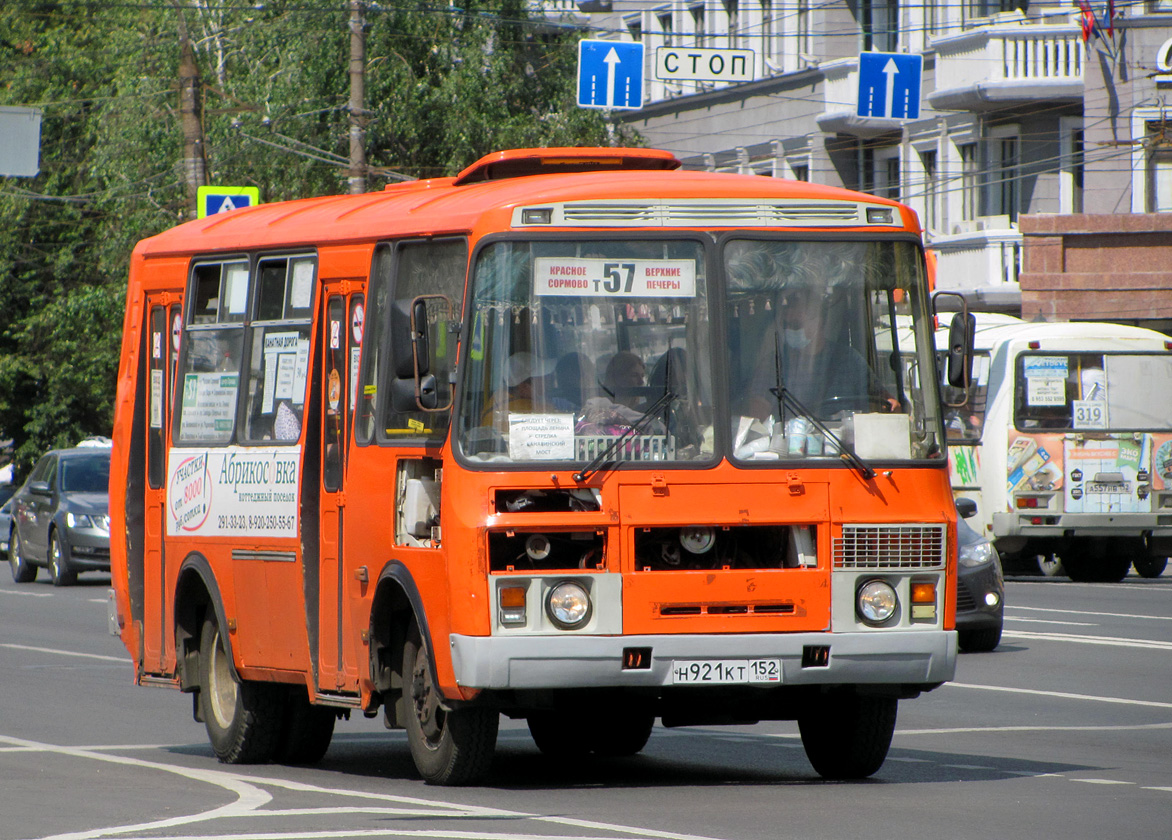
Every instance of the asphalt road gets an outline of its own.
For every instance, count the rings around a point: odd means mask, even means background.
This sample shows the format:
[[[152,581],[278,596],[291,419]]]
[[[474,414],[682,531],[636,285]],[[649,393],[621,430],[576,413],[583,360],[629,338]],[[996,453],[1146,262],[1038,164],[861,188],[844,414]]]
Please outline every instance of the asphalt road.
[[[946,838],[1087,838],[1166,838],[1172,831],[1172,579],[1144,580],[1131,575],[1123,584],[1076,584],[1064,579],[1013,579],[1007,585],[1007,624],[1002,646],[994,653],[962,655],[955,683],[902,705],[893,747],[885,766],[869,781],[848,784],[821,782],[804,757],[794,723],[771,723],[751,727],[656,730],[645,752],[636,758],[561,766],[539,755],[522,723],[504,722],[492,785],[483,788],[447,789],[426,786],[414,777],[404,735],[361,717],[339,724],[330,752],[316,768],[218,765],[184,694],[132,686],[130,660],[106,628],[106,578],[83,576],[81,586],[56,590],[44,581],[18,586],[0,569],[0,838],[170,838],[282,840],[296,838],[598,838],[604,840],[687,838]]]

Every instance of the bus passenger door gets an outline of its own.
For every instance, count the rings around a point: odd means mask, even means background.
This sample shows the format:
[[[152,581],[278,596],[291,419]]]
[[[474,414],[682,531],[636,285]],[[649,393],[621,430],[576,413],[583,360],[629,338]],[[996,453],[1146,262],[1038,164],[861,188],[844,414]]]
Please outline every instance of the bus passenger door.
[[[165,662],[167,585],[165,539],[167,453],[170,424],[172,365],[178,340],[181,311],[171,294],[147,295],[147,449],[144,500],[145,558],[143,580],[143,617],[144,669],[149,673],[163,673],[170,670]]]
[[[349,295],[328,294],[324,317],[322,396],[322,480],[319,583],[318,686],[321,691],[358,691],[358,664],[354,659],[355,645],[345,645],[344,631],[350,624],[349,615],[351,600],[347,591],[362,582],[348,579],[345,574],[343,532],[346,507],[345,485],[349,425],[354,406],[354,392],[365,310],[363,293]]]

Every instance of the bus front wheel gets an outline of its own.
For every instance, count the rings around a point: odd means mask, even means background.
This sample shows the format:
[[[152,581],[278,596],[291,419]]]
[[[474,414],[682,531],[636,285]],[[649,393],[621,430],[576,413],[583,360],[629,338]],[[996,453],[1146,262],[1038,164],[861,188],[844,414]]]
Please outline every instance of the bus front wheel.
[[[221,762],[231,764],[263,763],[271,759],[277,747],[283,721],[280,699],[275,686],[238,680],[232,667],[226,645],[214,619],[208,618],[202,626],[199,663],[200,673],[200,711],[215,754]]]
[[[402,694],[406,731],[411,755],[418,772],[427,783],[452,786],[474,783],[486,774],[493,760],[499,724],[499,713],[493,709],[475,708],[447,709],[432,676],[433,670],[427,645],[422,639],[417,623],[413,619],[404,644]]]
[[[893,736],[897,715],[898,699],[886,697],[860,695],[849,692],[833,692],[819,698],[818,707],[807,711],[798,718],[799,729],[804,750],[812,766],[823,778],[838,780],[866,778],[878,771],[884,762]]]

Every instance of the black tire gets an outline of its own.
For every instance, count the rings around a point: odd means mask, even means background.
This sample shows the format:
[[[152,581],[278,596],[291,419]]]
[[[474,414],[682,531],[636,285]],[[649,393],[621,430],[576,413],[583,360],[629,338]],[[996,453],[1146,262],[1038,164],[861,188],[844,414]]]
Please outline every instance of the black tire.
[[[17,531],[14,527],[9,537],[9,550],[8,557],[11,573],[15,583],[28,583],[35,580],[39,570],[27,561],[22,554],[21,540]]]
[[[294,765],[309,765],[318,763],[327,751],[331,742],[337,715],[332,708],[311,704],[304,695],[304,689],[297,687],[292,690],[286,704],[285,717],[273,758],[279,763]]]
[[[1135,559],[1132,564],[1137,574],[1142,577],[1152,579],[1160,577],[1166,569],[1168,558],[1164,557],[1149,557],[1143,558]]]
[[[587,717],[587,713],[575,714],[542,712],[531,714],[528,718],[529,730],[536,745],[543,754],[551,757],[568,758],[592,754],[602,757],[628,757],[639,753],[646,746],[654,725],[654,716],[649,713],[633,712],[621,716]]]
[[[831,693],[817,699],[817,707],[803,714],[798,720],[803,747],[812,766],[823,778],[835,780],[862,779],[874,774],[884,763],[892,739],[897,715],[898,701],[894,698],[859,695],[846,691]]]
[[[204,623],[201,634],[199,664],[200,686],[200,709],[211,744],[219,762],[230,764],[266,763],[274,755],[282,729],[281,687],[238,680],[231,666],[228,653],[214,618],[208,618]]]
[[[1002,625],[995,626],[997,627],[958,631],[958,642],[961,650],[968,653],[990,652],[998,646],[1002,635]]]
[[[73,585],[77,579],[77,573],[70,569],[64,546],[57,531],[53,530],[50,535],[50,542],[48,560],[49,571],[53,585],[58,587]]]
[[[1063,565],[1067,575],[1073,582],[1092,583],[1116,583],[1122,581],[1126,576],[1133,563],[1129,556],[1121,557],[1091,557],[1067,558],[1063,560]]]
[[[482,778],[489,770],[493,759],[499,724],[499,714],[496,710],[474,707],[451,710],[443,708],[443,699],[432,677],[432,666],[426,644],[422,639],[416,622],[412,619],[404,645],[402,695],[405,725],[411,756],[420,775],[429,784],[453,786],[471,784]]]

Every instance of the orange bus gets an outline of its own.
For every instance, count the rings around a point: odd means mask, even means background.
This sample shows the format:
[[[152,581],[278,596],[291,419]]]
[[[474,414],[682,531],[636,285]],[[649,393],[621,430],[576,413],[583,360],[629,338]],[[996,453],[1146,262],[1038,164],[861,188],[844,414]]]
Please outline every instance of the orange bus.
[[[269,204],[189,222],[138,244],[131,260],[114,433],[111,625],[135,661],[137,683],[187,691],[221,762],[314,762],[326,752],[337,720],[357,711],[405,731],[416,769],[431,784],[473,783],[490,768],[501,715],[525,720],[540,751],[564,757],[637,754],[659,720],[664,727],[796,720],[811,765],[826,778],[865,778],[885,761],[899,704],[954,677],[956,533],[920,233],[914,212],[892,200],[806,183],[683,170],[672,154],[650,149],[558,148],[492,153],[456,176],[393,185],[381,192]]]

